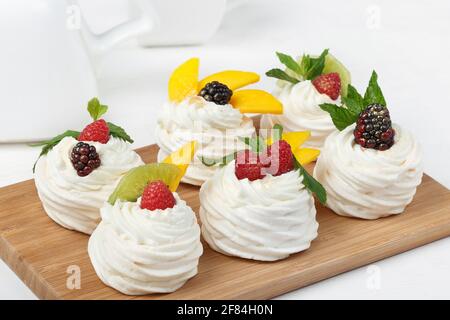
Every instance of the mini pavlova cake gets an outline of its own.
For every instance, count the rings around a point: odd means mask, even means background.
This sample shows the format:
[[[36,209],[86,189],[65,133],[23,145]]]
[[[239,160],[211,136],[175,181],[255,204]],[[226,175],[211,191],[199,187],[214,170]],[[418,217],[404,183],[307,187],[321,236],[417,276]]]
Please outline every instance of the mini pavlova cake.
[[[89,239],[88,252],[93,266],[100,279],[107,285],[125,294],[132,295],[173,292],[182,286],[189,279],[196,275],[199,258],[203,252],[200,236],[200,229],[194,212],[179,196],[175,191],[187,165],[173,163],[173,157],[171,163],[147,164],[131,170],[122,178],[116,189],[101,209],[102,220]]]
[[[318,106],[323,103],[330,103],[337,101],[346,96],[347,84],[351,81],[350,74],[342,64],[325,49],[320,56],[315,58],[304,54],[298,61],[286,54],[277,53],[279,60],[287,67],[286,71],[278,69],[273,69],[267,72],[267,76],[279,79],[274,94],[283,105],[283,114],[277,115],[263,115],[261,122],[261,128],[270,128],[276,124],[282,125],[286,131],[311,131],[311,137],[304,146],[321,149],[327,136],[333,132],[335,128],[327,113]]]
[[[243,146],[237,137],[251,137],[255,132],[252,119],[243,114],[248,113],[269,113],[278,114],[282,113],[281,103],[266,91],[252,89],[244,90],[240,88],[259,81],[259,77],[256,73],[230,70],[220,72],[209,76],[199,81],[199,62],[198,58],[193,58],[180,65],[173,73],[169,81],[169,101],[162,106],[162,111],[157,121],[156,136],[157,143],[160,148],[158,159],[162,159],[188,141],[195,140],[199,142],[197,153],[186,174],[183,178],[183,182],[195,185],[200,185],[214,174],[215,168],[203,165],[199,159],[204,157],[213,158],[221,157],[230,153]]]
[[[223,167],[215,172],[214,176],[203,184],[200,190],[200,217],[202,224],[202,235],[212,249],[227,255],[263,261],[273,261],[286,258],[292,254],[308,249],[312,240],[317,237],[318,224],[316,220],[316,211],[312,193],[315,193],[321,202],[326,202],[326,192],[307,172],[302,165],[315,160],[320,152],[316,149],[303,149],[299,147],[309,136],[309,132],[289,132],[269,140],[266,145],[263,140],[256,138],[247,140],[250,149],[240,151],[233,157],[225,157],[224,162],[218,161]]]
[[[369,219],[375,219],[390,215],[402,213],[407,205],[412,201],[423,174],[421,150],[417,141],[408,131],[396,124],[392,124],[389,111],[381,90],[377,83],[377,74],[373,72],[369,85],[363,98],[353,87],[349,86],[345,105],[340,107],[332,104],[322,104],[321,108],[330,113],[334,123],[339,130],[329,136],[315,167],[314,176],[327,190],[328,198],[327,205],[336,213],[340,215]]]
[[[81,132],[69,130],[64,133],[37,145],[43,147],[40,157],[35,165],[34,172],[35,182],[39,197],[46,212],[50,218],[65,228],[91,234],[100,220],[100,208],[114,189],[115,185],[123,175],[132,168],[143,164],[141,158],[131,147],[132,140],[122,128],[100,118],[107,110],[107,106],[101,104],[95,97],[88,103],[88,110],[94,121],[85,127]]]

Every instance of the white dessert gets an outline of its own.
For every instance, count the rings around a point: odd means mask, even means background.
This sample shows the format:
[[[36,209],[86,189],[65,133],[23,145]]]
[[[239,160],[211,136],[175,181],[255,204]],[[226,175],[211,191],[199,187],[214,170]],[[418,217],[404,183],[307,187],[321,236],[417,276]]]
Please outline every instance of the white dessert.
[[[99,210],[112,192],[121,176],[132,168],[144,164],[137,153],[132,150],[130,144],[122,140],[111,137],[108,143],[88,142],[95,147],[101,159],[101,166],[85,177],[78,176],[76,171],[73,167],[70,158],[71,151],[78,141],[71,137],[66,137],[46,155],[40,158],[35,168],[35,184],[44,209],[50,218],[65,228],[91,234],[101,219]]]
[[[305,188],[302,182],[302,178],[297,171],[292,171],[279,176],[268,175],[262,179],[253,181],[247,179],[239,180],[235,177],[234,161],[216,172],[213,177],[202,185],[200,192],[200,218],[202,222],[202,235],[212,249],[225,254],[250,259],[266,261],[273,261],[286,258],[291,254],[305,250],[309,248],[312,240],[317,237],[318,224],[315,217],[316,213],[313,196]]]
[[[328,135],[335,131],[336,129],[328,113],[322,110],[319,105],[325,103],[330,103],[337,104],[336,100],[332,100],[328,95],[319,93],[309,79],[295,84],[286,84],[278,86],[274,94],[280,101],[283,105],[283,114],[279,115],[263,115],[261,121],[261,128],[268,129],[272,128],[276,124],[281,124],[286,131],[311,131],[311,136],[303,146],[321,150]]]
[[[352,125],[340,132],[336,131],[329,136],[315,167],[314,176],[325,188],[327,192],[327,206],[339,215],[356,217],[366,219],[375,219],[390,215],[402,213],[407,205],[411,202],[416,191],[416,187],[420,184],[423,174],[421,150],[417,142],[410,133],[396,125],[392,126],[395,131],[394,145],[389,149],[385,151],[364,148],[354,142],[353,131],[356,125]]]
[[[200,185],[214,174],[216,167],[206,167],[199,159],[199,157],[213,158],[219,158],[243,148],[243,143],[239,141],[238,137],[245,137],[252,136],[255,132],[253,121],[249,118],[241,114],[240,111],[229,104],[225,105],[218,105],[212,102],[208,102],[201,97],[190,97],[178,104],[169,102],[164,105],[162,113],[157,122],[156,135],[157,143],[160,148],[158,155],[158,161],[160,161],[168,155],[187,143],[194,140],[198,142],[196,153],[193,160],[186,173],[182,181],[194,185]]]
[[[182,286],[187,280],[196,275],[199,258],[204,252],[200,240],[200,230],[194,213],[190,207],[174,193],[176,204],[173,208],[152,211],[140,208],[140,199],[136,202],[125,202],[117,201],[113,206],[107,203],[101,210],[102,220],[91,236],[88,245],[88,251],[91,261],[98,276],[105,284],[127,295],[142,295],[152,293],[160,293],[173,292]]]

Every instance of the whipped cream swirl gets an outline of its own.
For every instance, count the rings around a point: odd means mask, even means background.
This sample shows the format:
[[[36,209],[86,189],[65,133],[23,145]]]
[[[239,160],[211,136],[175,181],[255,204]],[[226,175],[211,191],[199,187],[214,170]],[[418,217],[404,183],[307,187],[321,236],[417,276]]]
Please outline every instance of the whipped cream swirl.
[[[416,191],[416,187],[420,184],[423,174],[421,150],[417,142],[410,133],[396,125],[392,126],[395,131],[394,145],[389,149],[385,151],[364,148],[354,142],[353,132],[355,125],[352,125],[340,132],[335,132],[329,136],[315,167],[314,176],[325,188],[327,192],[327,206],[339,215],[356,217],[366,219],[375,219],[389,215],[402,213],[407,205],[411,202]]]
[[[158,156],[159,162],[169,154],[175,151],[188,142],[195,140],[198,142],[196,153],[193,160],[186,173],[182,181],[194,185],[200,185],[214,174],[216,167],[207,167],[198,159],[202,157],[211,158],[219,158],[245,147],[237,137],[247,137],[255,134],[255,129],[252,120],[242,115],[239,110],[229,104],[225,105],[218,105],[212,102],[208,102],[201,97],[190,97],[178,104],[172,103],[166,103],[160,116],[157,123],[156,134],[157,143],[160,148]]]
[[[268,129],[272,128],[276,124],[281,124],[286,131],[311,131],[311,138],[306,141],[304,146],[318,149],[322,148],[325,140],[330,133],[336,130],[329,114],[321,109],[319,105],[325,103],[339,103],[339,101],[335,101],[325,94],[319,93],[310,80],[305,80],[293,85],[288,85],[278,86],[274,94],[283,104],[283,114],[279,115],[263,115],[261,122],[261,128]]]
[[[278,176],[269,175],[259,180],[251,181],[247,179],[239,180],[235,177],[234,161],[216,172],[214,176],[203,184],[200,190],[200,218],[202,222],[202,234],[204,238],[213,249],[224,254],[250,259],[266,261],[273,261],[285,258],[294,253],[308,249],[312,240],[316,238],[318,226],[313,196],[305,188],[297,170]]]
[[[132,168],[144,164],[137,153],[132,150],[130,144],[122,140],[113,137],[105,144],[94,142],[88,142],[95,147],[101,159],[101,166],[85,177],[78,176],[76,171],[73,167],[70,158],[71,151],[78,141],[71,137],[66,137],[46,155],[40,158],[36,166],[35,175],[35,184],[44,209],[50,218],[65,228],[91,234],[100,220],[100,214],[99,210],[112,192],[121,176]]]
[[[204,251],[200,240],[200,231],[195,214],[189,206],[175,193],[176,205],[172,208],[152,211],[140,208],[140,199],[136,202],[124,202],[118,201],[112,206],[106,202],[101,211],[102,220],[89,239],[88,252],[93,266],[100,279],[107,285],[127,295],[142,295],[152,293],[160,293],[173,292],[182,286],[187,280],[196,275],[199,258]]]

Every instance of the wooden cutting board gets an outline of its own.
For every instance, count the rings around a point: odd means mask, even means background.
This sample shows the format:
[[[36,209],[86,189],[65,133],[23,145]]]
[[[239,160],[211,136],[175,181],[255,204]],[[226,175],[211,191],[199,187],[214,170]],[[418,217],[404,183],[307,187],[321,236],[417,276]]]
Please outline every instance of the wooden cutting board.
[[[213,251],[204,243],[204,254],[200,259],[199,274],[174,293],[149,295],[140,297],[126,296],[104,285],[95,274],[87,253],[88,236],[62,228],[51,220],[45,213],[38,198],[33,179],[0,189],[0,256],[31,289],[39,298],[48,299],[267,299],[402,252],[450,235],[450,191],[426,175],[413,201],[402,215],[371,221],[340,217],[318,204],[319,235],[309,250],[294,255],[282,261],[274,262],[259,262],[224,256]],[[197,213],[199,208],[198,187],[181,184],[179,191],[181,195]],[[73,265],[79,267],[81,289],[68,289],[67,282]],[[156,161],[157,146],[153,145],[138,151],[146,162]]]

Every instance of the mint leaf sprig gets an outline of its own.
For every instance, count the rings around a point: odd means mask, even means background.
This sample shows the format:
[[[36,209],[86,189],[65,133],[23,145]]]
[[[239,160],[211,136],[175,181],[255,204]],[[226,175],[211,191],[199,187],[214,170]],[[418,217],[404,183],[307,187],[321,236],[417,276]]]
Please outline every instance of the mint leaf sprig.
[[[33,167],[33,174],[35,171],[36,164],[40,157],[45,155],[57,145],[60,141],[66,137],[72,137],[77,140],[81,132],[73,130],[68,130],[63,133],[49,140],[36,143],[29,146],[36,147],[42,147],[41,152]],[[108,110],[108,106],[101,104],[98,98],[95,97],[88,102],[87,109],[93,121],[96,121],[102,117]],[[107,123],[111,136],[122,140],[131,143],[135,142],[133,140],[127,133],[123,128],[108,121]]]
[[[99,100],[98,98],[93,98],[88,102],[88,106],[87,109],[93,120],[95,121],[101,118],[101,116],[105,114],[107,112],[108,108],[108,106],[106,105],[102,105]]]
[[[292,57],[286,54],[280,52],[276,52],[278,58],[283,65],[290,71],[295,75],[293,76],[289,75],[288,73],[278,68],[272,69],[266,72],[267,76],[290,82],[295,84],[303,80],[311,80],[322,74],[325,64],[325,59],[329,51],[328,49],[325,49],[318,58],[313,58],[309,55],[303,55],[300,64]]]
[[[295,157],[294,158],[294,166],[296,170],[299,170],[299,174],[304,177],[303,178],[303,183],[308,190],[315,195],[319,201],[322,205],[325,205],[327,200],[327,194],[325,189],[314,177],[309,174],[303,166],[299,163]]]
[[[33,166],[33,173],[35,172],[35,168],[38,161],[43,155],[45,155],[62,140],[66,137],[72,137],[76,139],[80,134],[80,131],[68,130],[61,134],[60,134],[49,140],[43,141],[38,143],[32,144],[29,146],[35,147],[42,146],[42,149],[37,160],[36,161]]]
[[[107,122],[108,128],[109,126],[110,134],[111,136],[122,140],[131,143],[135,142],[134,141],[123,128],[110,122]]]
[[[381,89],[378,84],[378,77],[377,72],[373,71],[363,98],[352,85],[348,84],[348,92],[346,97],[341,97],[343,104],[340,106],[333,104],[327,103],[319,105],[321,109],[329,113],[336,128],[341,131],[357,121],[360,114],[368,105],[376,103],[386,106],[386,102]]]

